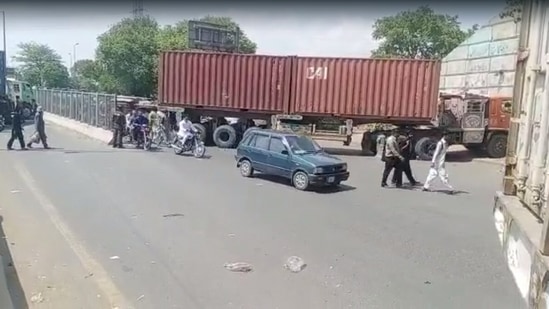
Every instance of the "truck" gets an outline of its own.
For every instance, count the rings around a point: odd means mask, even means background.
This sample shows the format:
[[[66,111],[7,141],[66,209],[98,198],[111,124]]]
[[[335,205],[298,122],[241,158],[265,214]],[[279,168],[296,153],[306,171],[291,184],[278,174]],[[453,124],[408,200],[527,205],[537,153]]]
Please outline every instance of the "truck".
[[[35,90],[30,83],[23,81],[17,80],[13,78],[6,78],[6,94],[12,102],[20,102],[23,107],[23,117],[26,119],[30,118],[34,113],[37,107],[35,94]]]
[[[528,0],[523,2],[519,46],[520,53],[516,66],[515,85],[513,95],[508,143],[504,166],[502,190],[495,194],[493,211],[495,227],[508,267],[514,278],[518,289],[528,308],[549,308],[549,213],[547,209],[549,197],[549,162],[548,158],[549,136],[549,6],[546,1]]]
[[[291,130],[320,139],[342,141],[344,146],[350,145],[356,126],[381,123],[405,128],[413,132],[416,154],[419,159],[431,159],[440,130],[446,130],[452,133],[452,143],[463,144],[470,149],[485,149],[490,157],[501,157],[505,156],[510,99],[467,94],[439,94],[440,60],[344,58],[250,55],[209,52],[167,51],[160,55],[158,83],[158,104],[164,108],[182,108],[201,133],[203,139],[223,148],[234,147],[249,130],[265,127]],[[361,146],[364,153],[375,154],[379,136],[387,135],[387,127],[375,126],[362,134]],[[228,123],[227,117],[239,119],[234,123]]]

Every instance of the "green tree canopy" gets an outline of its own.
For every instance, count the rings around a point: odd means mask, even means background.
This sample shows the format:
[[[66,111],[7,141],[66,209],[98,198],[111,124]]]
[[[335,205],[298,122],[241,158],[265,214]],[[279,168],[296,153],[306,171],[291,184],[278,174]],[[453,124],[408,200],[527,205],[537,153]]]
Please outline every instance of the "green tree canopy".
[[[401,12],[396,15],[381,18],[376,21],[373,27],[373,37],[381,42],[378,48],[371,53],[375,57],[396,57],[420,59],[441,59],[449,53],[469,36],[478,28],[478,24],[468,31],[463,31],[460,27],[460,23],[457,16],[452,16],[444,14],[437,14],[432,9],[427,6],[422,6],[413,11],[407,11]]]
[[[98,38],[99,43],[96,53],[98,64],[96,68],[101,71],[101,76],[97,79],[102,90],[124,94],[142,96],[150,96],[155,92],[156,70],[158,59],[158,49],[157,39],[159,32],[159,24],[153,19],[147,16],[146,17],[128,18],[124,19],[112,27]]]
[[[13,58],[20,65],[17,70],[20,74],[22,79],[28,82],[32,85],[55,88],[64,88],[69,87],[70,83],[68,71],[66,67],[62,63],[60,55],[47,45],[34,42],[27,42],[18,44],[19,51]]]
[[[161,50],[184,50],[189,49],[188,40],[188,24],[189,20],[184,20],[172,25],[165,26],[160,32],[159,37],[159,45]],[[197,21],[206,22],[226,27],[232,31],[239,31],[240,44],[239,48],[239,52],[245,54],[254,54],[257,49],[257,44],[250,40],[245,33],[235,21],[231,17],[221,16],[214,16],[208,15],[197,20]]]
[[[164,50],[188,50],[188,21],[184,20],[172,25],[160,27],[154,18],[148,17],[126,18],[116,24],[98,38],[99,45],[96,51],[96,62],[89,60],[82,64],[83,68],[75,68],[79,87],[89,89],[94,81],[101,91],[140,96],[152,96],[156,91],[158,57],[160,52]],[[234,30],[240,27],[229,17],[206,16],[199,20],[225,26]],[[240,53],[255,53],[257,46],[240,29]]]

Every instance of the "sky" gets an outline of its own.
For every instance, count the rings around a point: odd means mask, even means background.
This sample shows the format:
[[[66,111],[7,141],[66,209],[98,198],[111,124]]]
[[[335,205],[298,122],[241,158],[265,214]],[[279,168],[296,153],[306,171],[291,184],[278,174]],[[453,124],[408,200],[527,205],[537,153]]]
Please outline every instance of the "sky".
[[[377,3],[352,4],[340,3],[336,6],[332,4],[307,4],[278,3],[275,5],[258,5],[254,6],[238,4],[193,5],[181,3],[161,2],[155,1],[143,1],[145,13],[155,18],[161,25],[172,24],[180,20],[198,18],[207,15],[231,16],[238,23],[249,38],[258,44],[258,54],[281,55],[363,57],[368,57],[371,50],[376,48],[377,42],[371,37],[372,27],[376,19],[427,4],[437,12],[452,15],[458,15],[463,27],[468,28],[475,24],[484,25],[504,7],[503,2],[454,3],[436,2],[432,1],[393,3],[385,5]],[[0,10],[6,11],[6,34],[8,67],[14,65],[12,58],[17,52],[17,44],[32,41],[48,45],[59,53],[67,66],[75,59],[93,59],[98,36],[124,17],[130,17],[133,6],[132,0],[96,4],[76,1],[72,3],[32,2],[25,4],[27,0],[21,0],[12,3],[0,4]]]

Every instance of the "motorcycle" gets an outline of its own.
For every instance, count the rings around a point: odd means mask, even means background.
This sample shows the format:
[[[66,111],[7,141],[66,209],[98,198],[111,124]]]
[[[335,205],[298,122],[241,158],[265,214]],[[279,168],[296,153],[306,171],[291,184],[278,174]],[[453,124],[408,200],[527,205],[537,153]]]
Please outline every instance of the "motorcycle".
[[[175,141],[170,145],[174,150],[175,154],[180,155],[186,152],[192,152],[195,158],[201,158],[205,155],[206,149],[204,143],[200,138],[199,134],[197,132],[193,132],[191,136],[186,140],[185,144],[182,143],[182,137],[177,136]]]
[[[168,138],[166,130],[164,126],[160,126],[154,129],[153,129],[151,138],[152,142],[158,146],[167,145],[169,145]]]
[[[138,148],[142,146],[144,150],[150,150],[152,145],[152,141],[149,137],[149,132],[148,125],[139,125],[138,130],[137,139],[136,144]]]

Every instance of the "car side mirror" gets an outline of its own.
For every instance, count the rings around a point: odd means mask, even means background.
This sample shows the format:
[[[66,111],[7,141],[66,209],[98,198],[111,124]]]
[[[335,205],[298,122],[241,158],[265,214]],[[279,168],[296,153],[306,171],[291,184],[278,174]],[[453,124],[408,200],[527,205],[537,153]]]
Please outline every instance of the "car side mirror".
[[[289,154],[288,150],[283,150],[282,149],[281,154],[285,155],[289,155]]]

